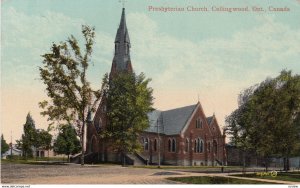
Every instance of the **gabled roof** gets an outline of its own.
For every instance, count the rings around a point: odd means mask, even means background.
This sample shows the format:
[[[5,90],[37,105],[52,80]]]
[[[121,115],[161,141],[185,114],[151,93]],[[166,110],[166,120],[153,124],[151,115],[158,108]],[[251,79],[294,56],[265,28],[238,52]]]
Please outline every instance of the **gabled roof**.
[[[180,134],[181,131],[184,127],[191,116],[193,112],[197,106],[197,104],[194,105],[192,105],[174,109],[169,110],[165,111],[159,111],[157,110],[152,112],[148,114],[149,120],[149,128],[144,131],[146,132],[150,132],[157,133],[157,123],[159,127],[159,133],[165,134],[168,135],[173,135]]]
[[[162,119],[162,111],[156,110],[153,111],[149,113],[148,114],[149,122],[149,126],[146,131],[147,132],[153,132],[157,133],[157,131],[160,133],[164,133],[164,129],[162,128],[164,128],[162,122],[163,122]],[[158,127],[158,131],[157,129]]]
[[[212,123],[214,116],[211,116],[206,118],[208,125],[210,125]]]

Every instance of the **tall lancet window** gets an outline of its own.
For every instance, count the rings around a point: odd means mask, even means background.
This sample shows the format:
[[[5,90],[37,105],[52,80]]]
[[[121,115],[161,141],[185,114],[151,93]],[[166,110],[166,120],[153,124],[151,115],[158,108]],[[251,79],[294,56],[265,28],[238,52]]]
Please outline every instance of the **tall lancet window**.
[[[127,49],[127,43],[124,44],[125,55],[127,55],[128,54]]]
[[[115,54],[118,54],[119,43],[117,41],[115,44]]]
[[[126,51],[126,55],[130,54],[129,53],[129,45],[130,44],[126,43],[126,49],[125,47]]]

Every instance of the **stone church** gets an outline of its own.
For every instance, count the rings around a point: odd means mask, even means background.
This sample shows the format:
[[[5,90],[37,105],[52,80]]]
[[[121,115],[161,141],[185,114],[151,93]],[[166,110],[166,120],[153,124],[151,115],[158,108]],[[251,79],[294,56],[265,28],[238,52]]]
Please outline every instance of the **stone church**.
[[[225,136],[221,131],[215,116],[206,117],[200,102],[198,103],[183,107],[164,111],[156,110],[148,114],[149,120],[149,126],[145,131],[140,134],[139,140],[143,147],[143,152],[132,154],[127,154],[126,159],[127,163],[136,165],[157,164],[190,166],[209,165],[226,165]],[[98,135],[106,127],[106,100],[102,99],[93,117],[91,122],[87,127],[87,135],[85,160],[87,163],[106,162],[120,162],[121,158],[118,153],[114,153]],[[115,40],[115,51],[111,67],[110,78],[121,71],[126,71],[133,72],[130,56],[130,40],[125,17],[125,8],[123,8],[120,23]]]

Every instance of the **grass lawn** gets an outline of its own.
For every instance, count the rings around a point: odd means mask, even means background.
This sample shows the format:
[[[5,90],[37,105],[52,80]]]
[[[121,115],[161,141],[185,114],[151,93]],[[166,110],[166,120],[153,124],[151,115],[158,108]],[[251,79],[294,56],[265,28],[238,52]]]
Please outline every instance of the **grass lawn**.
[[[7,159],[1,159],[1,162],[2,164],[9,163],[26,164],[42,164],[47,163],[47,164],[55,162],[64,163],[62,162],[67,162],[66,160],[62,160],[62,158],[53,158],[47,159],[49,158],[44,158],[42,159],[27,159],[29,160],[21,159],[11,159],[13,160]]]
[[[274,183],[265,182],[250,180],[246,180],[233,178],[223,177],[218,177],[200,176],[193,176],[189,177],[176,177],[166,178],[173,181],[178,181],[183,183],[192,184],[272,184]]]
[[[300,172],[278,172],[276,177],[272,177],[271,175],[262,175],[262,176],[258,174],[254,173],[255,174],[248,174],[232,175],[233,176],[239,177],[243,177],[258,178],[263,179],[278,180],[287,181],[300,182]]]

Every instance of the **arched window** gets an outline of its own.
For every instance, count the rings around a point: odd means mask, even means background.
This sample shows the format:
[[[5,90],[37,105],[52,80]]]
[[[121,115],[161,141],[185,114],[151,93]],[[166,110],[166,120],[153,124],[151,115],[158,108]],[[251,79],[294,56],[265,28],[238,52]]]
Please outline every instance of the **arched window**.
[[[190,139],[186,138],[185,147],[185,152],[189,152],[189,140]]]
[[[145,150],[148,151],[149,149],[149,138],[146,138],[145,141]]]
[[[200,140],[199,145],[199,153],[203,153],[204,149],[204,145],[203,140]]]
[[[172,152],[176,152],[176,141],[173,137],[172,142]]]
[[[213,153],[216,154],[217,154],[217,144],[216,140],[213,140]]]
[[[199,137],[197,140],[197,153],[200,153],[200,150],[201,142]]]
[[[196,124],[196,128],[202,128],[203,124],[203,123],[200,117],[198,119],[197,117]]]
[[[97,139],[95,135],[93,135],[91,140],[90,143],[90,152],[96,152],[98,146],[97,141]]]
[[[168,141],[168,151],[171,152],[172,145],[171,140],[170,138]]]
[[[126,47],[126,55],[130,54],[129,53],[129,44],[127,42]]]
[[[155,138],[153,147],[154,151],[157,151],[157,138],[156,140]]]
[[[119,44],[117,41],[115,44],[115,54],[118,54],[118,50]]]
[[[198,145],[197,140],[195,138],[194,147],[194,152],[197,153],[197,149]]]
[[[203,126],[203,122],[200,118],[200,128],[204,127]]]

